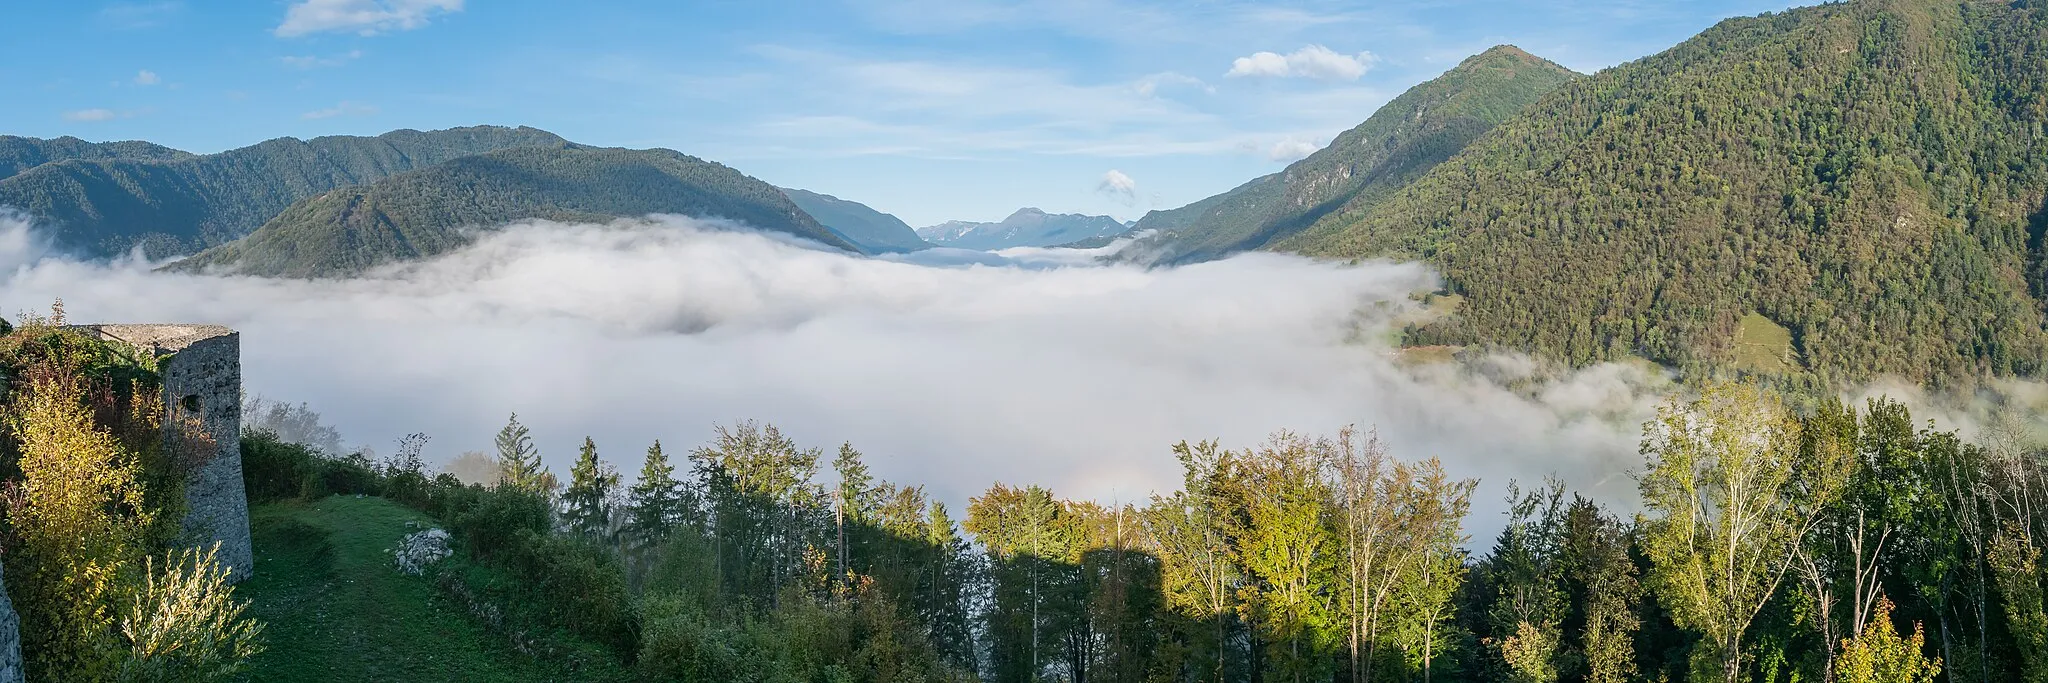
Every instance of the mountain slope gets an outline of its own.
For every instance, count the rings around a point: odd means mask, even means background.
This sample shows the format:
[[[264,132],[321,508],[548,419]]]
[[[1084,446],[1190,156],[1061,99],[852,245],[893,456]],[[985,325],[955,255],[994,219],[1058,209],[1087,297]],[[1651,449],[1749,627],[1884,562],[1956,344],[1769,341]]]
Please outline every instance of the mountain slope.
[[[1159,229],[1150,246],[1181,262],[1204,260],[1258,247],[1300,231],[1341,206],[1354,210],[1371,206],[1465,147],[1470,141],[1578,75],[1565,68],[1511,46],[1499,46],[1467,59],[1439,77],[1418,85],[1381,107],[1360,125],[1339,135],[1327,146],[1282,171],[1180,209],[1150,213],[1138,223],[1136,230]]]
[[[141,243],[158,255],[184,253],[245,236],[294,202],[342,186],[365,182],[460,157],[507,148],[564,144],[563,139],[539,129],[481,126],[428,132],[401,130],[374,137],[331,136],[305,140],[281,138],[213,155],[197,156],[140,143],[101,144],[101,156],[75,156],[45,162],[0,181],[0,206],[13,206],[30,213],[52,229],[59,246],[92,255],[113,255]],[[22,148],[48,151],[66,139],[21,144]],[[126,156],[106,156],[117,151]]]
[[[877,211],[861,203],[799,189],[780,188],[791,201],[822,224],[869,253],[906,252],[930,248],[930,244],[919,237],[909,226],[893,215]]]
[[[100,160],[121,159],[176,160],[195,157],[189,153],[142,141],[127,141],[92,143],[69,136],[52,139],[43,139],[0,135],[0,179],[11,177],[23,171],[46,163],[69,160]]]
[[[245,274],[290,277],[324,277],[356,274],[381,264],[436,255],[469,243],[468,228],[490,228],[525,219],[594,220],[659,213],[725,218],[851,250],[854,246],[815,221],[774,187],[724,166],[667,150],[634,150],[565,145],[506,150],[462,158],[355,187],[343,188],[297,203],[244,239],[209,249],[174,266],[182,270],[222,268]]]
[[[1023,208],[999,222],[991,223],[953,221],[918,229],[918,236],[935,245],[966,249],[993,250],[1024,246],[1042,247],[1066,244],[1097,237],[1117,235],[1128,229],[1124,224],[1108,216],[1091,216],[1079,214],[1048,214],[1036,208]]]
[[[1788,333],[1794,374],[1822,384],[1892,374],[1947,384],[1968,384],[1987,376],[2041,374],[2048,354],[2048,207],[2048,7],[1976,1],[1870,0],[1729,20],[1670,50],[1569,84],[1377,207],[1337,212],[1278,248],[1349,258],[1389,255],[1429,258],[1464,301],[1454,316],[1411,335],[1419,343],[1484,343],[1535,351],[1581,364],[1633,354],[1688,368],[1733,367],[1738,333],[1749,327],[1764,339]]]

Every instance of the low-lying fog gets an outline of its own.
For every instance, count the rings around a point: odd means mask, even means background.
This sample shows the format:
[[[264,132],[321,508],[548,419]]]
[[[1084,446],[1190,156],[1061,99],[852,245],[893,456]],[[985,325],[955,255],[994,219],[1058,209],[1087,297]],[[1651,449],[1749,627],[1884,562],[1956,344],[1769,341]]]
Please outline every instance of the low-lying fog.
[[[919,484],[956,506],[994,482],[1044,484],[1065,497],[1137,502],[1180,481],[1172,443],[1213,437],[1234,448],[1255,445],[1276,429],[1326,435],[1349,423],[1375,428],[1402,459],[1440,456],[1457,475],[1483,478],[1470,531],[1497,530],[1500,493],[1509,479],[1532,481],[1554,472],[1577,488],[1625,508],[1632,506],[1639,429],[1668,385],[1660,373],[1613,364],[1536,380],[1532,361],[1502,357],[1469,367],[1401,364],[1390,345],[1402,317],[1417,314],[1411,293],[1435,288],[1435,275],[1416,264],[1335,265],[1264,253],[1172,269],[1088,265],[1091,255],[1038,249],[999,255],[940,251],[884,259],[847,256],[716,223],[669,217],[596,225],[518,224],[444,257],[350,281],[297,281],[155,273],[144,262],[87,263],[51,256],[24,219],[0,217],[0,312],[42,312],[61,296],[71,322],[206,322],[241,330],[246,392],[310,405],[352,443],[386,452],[406,432],[427,432],[431,460],[490,449],[491,437],[516,410],[555,472],[564,474],[585,434],[629,479],[655,438],[678,454],[705,442],[714,425],[749,418],[775,423],[808,447],[853,442],[883,479]]]

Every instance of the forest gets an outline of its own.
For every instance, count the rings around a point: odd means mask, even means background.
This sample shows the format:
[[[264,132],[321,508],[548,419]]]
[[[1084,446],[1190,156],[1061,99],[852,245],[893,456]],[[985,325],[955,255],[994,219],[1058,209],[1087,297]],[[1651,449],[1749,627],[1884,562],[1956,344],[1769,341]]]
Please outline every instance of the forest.
[[[2048,163],[2048,7],[2041,3],[1876,0],[1827,4],[1728,20],[1664,52],[1565,83],[1417,180],[1372,206],[1341,208],[1273,248],[1335,258],[1422,258],[1436,264],[1463,303],[1455,316],[1411,332],[1411,343],[1507,347],[1583,365],[1635,355],[1693,372],[1732,366],[1735,330],[1746,316],[1761,316],[1791,333],[1795,382],[1818,388],[1891,374],[1961,388],[1994,376],[2038,376],[2048,355]]]
[[[2048,451],[2013,429],[1989,428],[1972,440],[1918,421],[1897,401],[1792,400],[1760,385],[1725,382],[1671,397],[1642,429],[1639,512],[1624,514],[1551,480],[1510,486],[1509,517],[1496,539],[1467,535],[1477,481],[1455,477],[1426,453],[1394,453],[1368,427],[1312,436],[1283,432],[1248,448],[1198,440],[1161,447],[1186,474],[1180,489],[1122,506],[1065,498],[1029,482],[995,483],[955,511],[913,484],[877,481],[854,446],[804,447],[768,423],[722,425],[704,445],[673,453],[659,442],[612,457],[587,438],[566,472],[551,471],[515,414],[494,438],[494,452],[465,456],[450,473],[429,470],[417,434],[388,456],[333,453],[336,438],[311,415],[258,404],[249,430],[241,446],[251,503],[296,506],[335,496],[378,497],[418,510],[450,532],[456,554],[489,581],[441,565],[419,579],[474,606],[471,617],[535,657],[574,662],[581,680],[812,681],[1968,681],[2048,680],[2048,619],[2039,534],[2048,533]],[[277,624],[257,624],[205,554],[178,549],[168,530],[188,449],[162,439],[149,367],[61,326],[61,312],[1,335],[6,587],[21,615],[30,680],[235,680]]]

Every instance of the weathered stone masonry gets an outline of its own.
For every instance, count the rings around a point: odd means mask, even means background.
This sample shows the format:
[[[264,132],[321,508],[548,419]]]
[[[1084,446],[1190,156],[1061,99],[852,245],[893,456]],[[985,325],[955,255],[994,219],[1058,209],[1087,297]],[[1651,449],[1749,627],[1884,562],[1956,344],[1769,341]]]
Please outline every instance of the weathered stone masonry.
[[[253,563],[246,496],[240,452],[241,386],[238,333],[225,327],[206,325],[90,325],[83,328],[109,341],[122,342],[160,359],[167,438],[179,422],[196,422],[213,443],[215,453],[186,480],[187,513],[182,523],[187,542],[202,547],[219,542],[218,561],[229,570],[231,582],[248,577]]]

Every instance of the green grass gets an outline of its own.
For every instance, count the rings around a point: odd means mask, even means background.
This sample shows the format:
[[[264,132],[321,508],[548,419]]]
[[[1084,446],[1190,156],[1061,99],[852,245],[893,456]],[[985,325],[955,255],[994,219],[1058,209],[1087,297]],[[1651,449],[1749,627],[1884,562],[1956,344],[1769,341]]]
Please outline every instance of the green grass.
[[[557,681],[583,678],[514,650],[510,639],[487,628],[439,591],[430,579],[398,573],[389,552],[403,536],[418,529],[406,523],[433,524],[424,514],[375,497],[333,496],[312,503],[288,502],[257,506],[251,513],[256,559],[254,576],[238,587],[237,594],[252,601],[248,614],[266,622],[265,651],[253,660],[250,681]]]
[[[1743,371],[1766,374],[1787,374],[1799,371],[1798,358],[1793,348],[1790,330],[1753,311],[1741,319],[1734,341],[1734,367]]]

